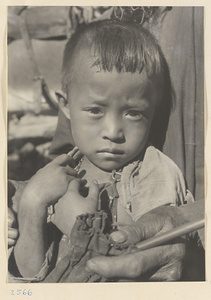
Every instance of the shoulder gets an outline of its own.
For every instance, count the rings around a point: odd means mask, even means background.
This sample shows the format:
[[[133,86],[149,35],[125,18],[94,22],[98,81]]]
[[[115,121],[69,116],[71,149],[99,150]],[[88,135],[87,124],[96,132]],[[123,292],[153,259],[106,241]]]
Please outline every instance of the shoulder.
[[[148,178],[153,181],[154,178],[157,182],[163,178],[165,178],[169,180],[173,177],[179,177],[183,178],[183,175],[181,171],[174,161],[153,146],[148,146],[145,151],[143,159],[139,159],[131,163],[124,168],[122,174],[121,181],[124,182],[130,181],[131,178],[141,180]]]
[[[140,160],[132,163],[133,168],[125,170],[123,178],[121,178],[120,193],[124,207],[129,202],[132,208],[131,213],[134,220],[135,220],[152,209],[164,205],[170,205],[179,206],[185,202],[186,192],[186,186],[184,178],[181,171],[173,161],[159,150],[152,146],[149,146],[146,150],[142,161]]]
[[[152,171],[152,168],[155,173],[159,172],[165,176],[167,175],[171,177],[172,176],[180,176],[184,177],[181,171],[174,161],[166,155],[159,150],[157,149],[153,146],[150,146],[146,149],[143,161],[141,166],[142,172],[147,169]],[[163,173],[166,170],[167,174]]]
[[[178,168],[174,161],[162,152],[153,146],[150,146],[146,149],[143,161],[145,161],[149,159],[151,159],[156,162],[161,162],[169,165],[173,167],[177,167]]]

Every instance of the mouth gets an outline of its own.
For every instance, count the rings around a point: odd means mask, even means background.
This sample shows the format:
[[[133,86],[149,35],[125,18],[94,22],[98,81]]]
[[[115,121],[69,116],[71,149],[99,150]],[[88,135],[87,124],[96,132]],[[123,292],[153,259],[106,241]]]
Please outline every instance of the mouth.
[[[112,148],[106,148],[102,149],[96,152],[101,153],[115,155],[122,155],[125,153],[121,150]]]

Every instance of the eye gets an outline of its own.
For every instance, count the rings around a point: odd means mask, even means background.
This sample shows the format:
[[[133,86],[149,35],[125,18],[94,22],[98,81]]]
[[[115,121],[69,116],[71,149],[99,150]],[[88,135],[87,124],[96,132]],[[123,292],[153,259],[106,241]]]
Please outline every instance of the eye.
[[[141,112],[136,110],[131,110],[126,112],[126,117],[127,117],[134,120],[138,120],[142,118],[143,116]]]
[[[100,108],[96,107],[89,107],[84,110],[87,111],[90,115],[94,115],[99,116],[103,114],[102,110]]]

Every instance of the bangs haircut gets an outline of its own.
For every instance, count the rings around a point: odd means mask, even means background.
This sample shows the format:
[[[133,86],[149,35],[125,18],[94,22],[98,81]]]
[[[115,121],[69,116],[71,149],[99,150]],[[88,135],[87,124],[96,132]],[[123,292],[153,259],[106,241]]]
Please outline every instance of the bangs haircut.
[[[159,125],[159,130],[165,135],[168,123],[170,112],[173,105],[173,92],[167,63],[161,50],[153,35],[141,26],[134,22],[113,20],[103,20],[81,25],[80,25],[67,43],[64,51],[62,71],[62,90],[67,93],[68,88],[74,81],[74,77],[75,71],[80,63],[80,55],[88,54],[92,59],[93,63],[91,67],[96,67],[100,71],[111,72],[115,70],[119,72],[141,73],[145,70],[149,79],[151,80],[157,91],[157,105],[154,119],[151,127],[153,132],[150,135],[151,140],[157,148],[161,149],[164,141],[166,137],[161,138],[156,132]],[[83,52],[85,50],[88,52]]]
[[[65,49],[64,54],[62,72],[62,87],[65,92],[71,80],[71,73],[73,73],[77,59],[82,50],[89,50],[90,56],[96,57],[96,59],[92,66],[96,66],[101,70],[111,72],[115,69],[118,72],[129,72],[133,73],[137,72],[141,73],[144,68],[149,78],[157,75],[161,76],[163,69],[163,55],[154,37],[145,29],[136,23],[113,20],[102,20],[104,21],[93,22],[87,25],[82,25],[77,29],[68,42]]]

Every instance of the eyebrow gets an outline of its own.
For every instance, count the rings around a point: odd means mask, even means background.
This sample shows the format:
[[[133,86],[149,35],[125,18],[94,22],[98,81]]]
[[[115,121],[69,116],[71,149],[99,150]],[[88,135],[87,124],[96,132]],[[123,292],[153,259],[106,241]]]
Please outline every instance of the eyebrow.
[[[97,100],[93,100],[92,103],[93,104],[95,104],[105,107],[107,106],[107,101],[108,103],[107,99],[101,99],[103,100],[95,99]]]
[[[144,111],[148,109],[150,106],[148,102],[149,101],[141,101],[141,99],[139,99],[136,103],[132,103],[128,103],[122,106],[123,111],[124,110],[131,109],[136,109]],[[94,100],[92,103],[92,105],[98,105],[102,107],[106,107],[108,104],[106,103],[108,103],[106,99],[104,100]],[[137,103],[138,102],[139,100],[139,103]]]
[[[123,109],[129,109],[133,108],[134,109],[138,109],[145,110],[149,108],[149,106],[150,106],[148,101],[146,102],[145,100],[144,102],[140,100],[138,101],[141,101],[137,104],[127,103],[129,104],[124,105]]]
[[[136,95],[137,98],[135,100],[133,97],[126,99],[127,103],[128,104],[125,104],[123,108],[126,109],[132,108],[143,109],[143,110],[147,109],[150,105],[149,106],[149,101],[146,100],[148,92],[149,92],[149,86],[148,86],[143,90],[143,94],[142,92],[140,97],[140,95]],[[93,93],[92,92],[89,98],[88,96],[89,101],[90,99],[93,105],[94,104],[104,107],[106,107],[109,100],[101,94]]]

